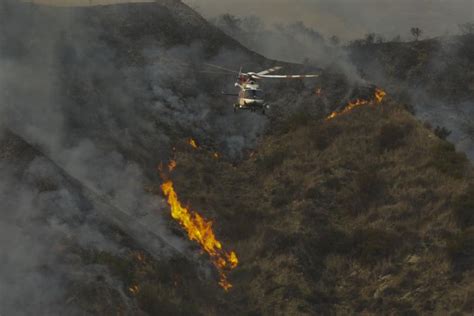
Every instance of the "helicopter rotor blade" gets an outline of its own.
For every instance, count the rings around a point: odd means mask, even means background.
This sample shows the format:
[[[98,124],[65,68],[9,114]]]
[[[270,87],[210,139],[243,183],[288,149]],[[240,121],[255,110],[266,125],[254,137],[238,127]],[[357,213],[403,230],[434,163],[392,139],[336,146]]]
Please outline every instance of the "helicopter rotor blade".
[[[315,74],[313,75],[259,75],[260,78],[265,79],[292,79],[309,78],[316,78],[320,76]]]
[[[158,62],[162,61],[168,63],[172,63],[172,64],[190,68],[192,67],[196,67],[197,65],[190,63],[184,62],[180,60],[163,56],[157,56],[151,59],[154,62]],[[205,63],[202,65],[209,67],[210,67],[224,71],[228,73],[237,74],[240,72],[220,66],[211,64],[209,63]]]
[[[272,68],[256,73],[257,77],[258,76],[266,75],[272,72],[282,69],[284,67],[278,66]]]
[[[240,72],[233,70],[223,67],[207,63],[202,64],[209,67],[211,67],[222,70],[232,73],[240,74],[238,73]]]
[[[203,71],[196,71],[199,73],[213,74],[218,75],[228,75],[226,76],[234,75],[227,72],[209,71],[201,70]]]

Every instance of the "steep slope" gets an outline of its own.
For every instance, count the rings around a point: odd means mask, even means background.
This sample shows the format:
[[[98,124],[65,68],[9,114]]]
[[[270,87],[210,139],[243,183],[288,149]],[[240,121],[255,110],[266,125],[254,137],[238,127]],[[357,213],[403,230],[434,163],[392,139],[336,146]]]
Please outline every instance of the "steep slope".
[[[309,121],[281,133],[277,131],[265,137],[248,159],[235,166],[213,160],[208,153],[190,148],[177,154],[177,169],[173,176],[178,192],[196,209],[207,210],[207,216],[216,219],[225,242],[234,245],[242,263],[230,277],[236,286],[230,294],[232,300],[243,303],[242,313],[273,315],[299,315],[364,313],[375,314],[471,312],[473,307],[472,285],[474,276],[472,191],[474,187],[473,170],[464,154],[457,153],[452,145],[440,139],[414,119],[403,107],[389,101],[378,107],[367,106],[329,121]]]

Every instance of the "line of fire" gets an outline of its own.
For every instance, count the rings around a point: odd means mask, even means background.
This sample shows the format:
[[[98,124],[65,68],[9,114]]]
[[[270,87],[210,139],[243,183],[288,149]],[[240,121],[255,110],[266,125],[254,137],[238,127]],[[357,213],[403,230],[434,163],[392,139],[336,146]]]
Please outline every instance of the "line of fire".
[[[213,222],[203,217],[197,211],[192,210],[181,202],[175,189],[173,181],[165,177],[160,167],[160,174],[164,181],[161,186],[162,192],[166,198],[171,212],[171,217],[180,224],[180,225],[187,233],[189,240],[196,242],[204,252],[208,254],[212,263],[215,267],[219,275],[219,285],[226,291],[233,287],[228,278],[228,272],[236,268],[239,262],[235,251],[226,251],[221,243],[216,237],[212,227]],[[168,165],[168,172],[172,173],[177,166],[176,160],[171,160]],[[188,143],[194,148],[198,148],[196,141],[191,138]]]

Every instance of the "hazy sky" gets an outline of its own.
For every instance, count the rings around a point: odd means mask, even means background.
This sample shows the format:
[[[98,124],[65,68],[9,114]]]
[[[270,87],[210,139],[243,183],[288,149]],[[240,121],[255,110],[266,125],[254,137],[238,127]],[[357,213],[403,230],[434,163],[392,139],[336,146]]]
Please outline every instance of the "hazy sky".
[[[415,26],[422,28],[426,36],[432,36],[457,33],[458,29],[458,24],[470,21],[474,22],[474,0],[182,0],[197,10],[206,17],[212,17],[219,14],[228,13],[239,15],[257,15],[269,23],[302,21],[318,30],[325,35],[337,35],[345,39],[351,39],[362,36],[369,32],[381,33],[390,38],[397,35],[408,36],[410,27]],[[41,3],[58,4],[105,4],[117,2],[137,2],[154,0],[23,0]]]
[[[227,13],[238,15],[256,15],[262,17],[267,23],[282,22],[289,22],[301,20],[307,24],[316,28],[325,35],[335,34],[344,38],[350,38],[359,37],[369,32],[383,33],[389,36],[409,34],[410,27],[417,26],[423,29],[428,36],[457,32],[458,24],[474,20],[474,0],[184,0],[204,15],[210,17],[218,14]]]

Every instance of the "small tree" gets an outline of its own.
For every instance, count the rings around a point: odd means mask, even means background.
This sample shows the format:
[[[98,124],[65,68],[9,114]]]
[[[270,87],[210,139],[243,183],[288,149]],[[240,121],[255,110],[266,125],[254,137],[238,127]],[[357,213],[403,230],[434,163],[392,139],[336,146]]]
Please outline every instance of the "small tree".
[[[468,23],[460,24],[459,27],[460,30],[463,35],[473,35],[474,33],[474,22],[470,22]]]
[[[384,39],[383,35],[379,34],[377,34],[375,38],[375,42],[379,44],[382,43],[386,42],[385,41],[385,37]]]
[[[374,33],[369,33],[365,35],[365,43],[368,44],[373,44],[375,41],[376,34]]]
[[[417,42],[419,38],[423,32],[420,28],[416,27],[412,27],[410,31],[411,31],[411,33],[414,37]]]
[[[229,35],[234,37],[239,36],[242,32],[241,26],[242,20],[239,18],[233,15],[229,14],[223,14],[216,18],[215,22],[214,22],[217,27],[218,27]]]
[[[340,40],[336,35],[332,35],[334,36],[331,36],[329,40],[330,40],[330,43],[334,46],[339,46],[340,42]]]

